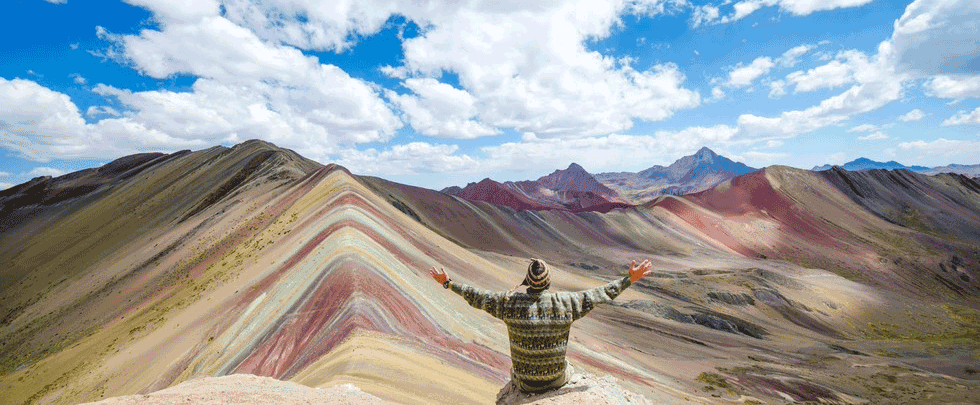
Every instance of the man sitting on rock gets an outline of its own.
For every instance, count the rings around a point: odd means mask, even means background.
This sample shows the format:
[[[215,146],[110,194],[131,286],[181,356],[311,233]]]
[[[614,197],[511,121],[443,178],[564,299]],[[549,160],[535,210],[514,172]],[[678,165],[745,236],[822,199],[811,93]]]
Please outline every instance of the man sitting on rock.
[[[513,383],[523,392],[540,392],[564,386],[571,374],[565,358],[571,324],[591,311],[595,305],[610,302],[633,283],[650,273],[651,263],[647,259],[637,266],[635,260],[631,263],[628,276],[590,290],[575,292],[549,292],[550,280],[546,263],[542,260],[532,259],[523,283],[507,292],[491,292],[452,281],[443,269],[432,268],[429,273],[435,280],[463,297],[471,306],[480,309],[505,322],[508,329],[513,367],[511,371]],[[528,286],[526,293],[513,293],[520,286]]]

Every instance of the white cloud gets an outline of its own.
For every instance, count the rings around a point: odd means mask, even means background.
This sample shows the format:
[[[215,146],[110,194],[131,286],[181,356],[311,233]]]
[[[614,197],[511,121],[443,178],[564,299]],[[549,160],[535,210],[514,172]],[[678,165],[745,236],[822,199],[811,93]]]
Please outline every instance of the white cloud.
[[[484,172],[518,168],[545,171],[573,162],[589,162],[589,169],[595,172],[631,170],[641,170],[647,168],[652,164],[669,164],[681,156],[688,155],[706,145],[724,144],[732,139],[737,133],[737,128],[725,125],[717,125],[710,127],[691,127],[678,131],[658,131],[651,135],[633,135],[613,134],[595,137],[567,139],[554,138],[538,139],[527,137],[520,142],[512,142],[480,148],[487,157],[480,161]],[[629,157],[624,161],[623,152],[629,150]]]
[[[456,136],[475,136],[492,128],[511,127],[545,136],[587,136],[631,128],[634,119],[653,121],[668,118],[677,110],[699,105],[699,93],[681,87],[685,77],[674,64],[662,64],[640,71],[621,60],[586,49],[586,40],[609,36],[623,13],[648,14],[672,12],[685,2],[676,0],[536,3],[516,2],[472,3],[418,2],[391,4],[384,2],[335,2],[330,4],[285,0],[223,2],[226,13],[191,19],[177,16],[162,0],[139,0],[144,5],[167,16],[161,31],[145,30],[137,36],[124,36],[122,40],[127,58],[148,75],[162,78],[177,73],[189,73],[226,82],[253,82],[257,80],[273,80],[289,84],[329,82],[323,88],[336,88],[337,77],[326,81],[311,73],[310,62],[298,49],[273,44],[287,44],[306,49],[346,50],[357,37],[376,33],[391,15],[401,15],[424,28],[420,36],[403,41],[405,66],[383,67],[383,73],[402,79],[440,77],[443,70],[458,74],[461,89],[471,94],[480,114],[463,121],[458,115],[429,112],[433,119],[448,118],[456,123],[422,125],[433,133],[446,133],[444,127],[455,127]],[[417,108],[405,115],[419,125],[424,122],[425,100],[418,98]],[[379,107],[371,117],[385,117]],[[385,130],[397,127],[382,121]]]
[[[860,141],[882,140],[889,139],[888,135],[882,131],[876,131],[866,135],[855,138]]]
[[[164,24],[180,22],[193,22],[202,18],[219,15],[219,2],[216,0],[125,0],[127,3],[146,8],[153,11],[155,17]]]
[[[90,140],[86,136],[88,132],[86,124],[74,103],[64,94],[50,90],[30,80],[20,79],[10,80],[0,77],[0,105],[5,106],[0,112],[0,144],[33,160],[45,161],[55,154],[69,156],[81,149],[85,149]]]
[[[742,153],[743,156],[746,162],[750,163],[750,166],[754,165],[756,167],[762,166],[758,163],[772,163],[789,155],[787,153],[779,152],[765,152],[752,150]]]
[[[768,57],[759,57],[754,60],[748,65],[740,65],[732,69],[729,73],[729,77],[727,83],[728,86],[736,88],[750,86],[755,79],[768,73],[775,65],[772,59]]]
[[[479,137],[498,134],[500,131],[472,119],[478,115],[477,100],[468,92],[430,78],[414,78],[405,80],[405,86],[412,90],[416,95],[398,95],[391,91],[387,97],[404,111],[410,123],[418,131],[429,136],[468,139]]]
[[[35,177],[39,176],[47,176],[58,177],[66,173],[62,170],[50,167],[35,167],[24,175],[29,176]]]
[[[862,124],[851,128],[846,131],[849,132],[870,132],[879,131],[880,127],[876,125],[870,124]]]
[[[11,175],[9,172],[0,171],[0,177],[7,177]]]
[[[766,147],[769,148],[774,148],[779,147],[784,145],[784,142],[780,140],[770,140],[766,142]]]
[[[713,22],[719,19],[720,15],[720,12],[719,8],[709,4],[706,5],[696,6],[692,12],[691,23],[692,27],[697,27],[707,23]]]
[[[111,116],[116,117],[122,114],[114,108],[109,106],[90,106],[86,111],[85,115],[90,117],[101,116]]]
[[[405,65],[413,74],[425,77],[444,71],[456,72],[461,87],[472,95],[480,107],[479,121],[491,127],[512,127],[521,132],[534,132],[541,137],[572,137],[604,134],[630,128],[635,120],[653,121],[665,119],[680,109],[695,107],[701,103],[698,93],[682,87],[685,77],[675,64],[658,64],[646,70],[636,70],[628,63],[586,49],[585,40],[610,36],[612,25],[617,24],[621,13],[632,11],[632,4],[620,1],[602,2],[583,1],[548,3],[515,3],[497,8],[484,8],[448,15],[408,11],[409,17],[432,24],[424,34],[404,41]],[[656,11],[670,2],[653,2]]]
[[[211,144],[217,141],[232,142],[252,138],[263,138],[305,153],[310,157],[324,159],[346,145],[389,140],[403,124],[381,96],[381,91],[376,85],[352,77],[336,66],[319,63],[318,59],[303,54],[299,49],[265,42],[251,31],[217,15],[217,8],[202,2],[202,7],[172,8],[169,2],[142,0],[138,3],[154,10],[163,22],[159,30],[143,30],[137,35],[101,34],[116,47],[119,57],[151,77],[163,78],[178,74],[198,76],[190,92],[148,91],[135,92],[98,84],[94,89],[97,93],[117,98],[126,108],[124,118],[132,122],[107,122],[116,130],[134,129],[158,132],[155,140],[183,147]]]
[[[976,150],[980,150],[980,140],[970,140],[948,139],[941,137],[931,141],[923,141],[923,140],[907,142],[902,142],[897,146],[904,150],[915,150],[922,154],[939,155],[946,157],[961,156],[967,156],[976,157]]]
[[[732,7],[733,11],[730,15],[721,16],[717,7],[709,5],[696,7],[692,21],[692,25],[696,27],[702,24],[713,23],[727,23],[739,20],[765,6],[777,6],[782,10],[799,16],[808,15],[814,12],[841,8],[861,6],[875,0],[751,0],[742,0],[734,3]],[[732,4],[732,0],[725,0],[722,5]]]
[[[869,78],[861,78],[856,76],[861,75],[867,76],[874,73],[874,65],[864,53],[854,50],[847,50],[839,53],[835,59],[826,64],[805,71],[797,71],[787,75],[786,80],[795,85],[794,92],[806,92],[824,88],[834,88],[842,85]]]
[[[776,61],[783,67],[790,67],[794,66],[799,62],[799,58],[814,48],[814,45],[804,44],[805,45],[800,45],[790,49],[783,53]]]
[[[899,120],[907,122],[910,121],[916,121],[920,120],[925,117],[925,113],[919,109],[914,109],[899,117]]]
[[[722,89],[722,88],[718,86],[714,86],[711,91],[711,97],[706,101],[716,101],[720,100],[725,97],[725,93]]]
[[[76,84],[83,85],[87,82],[86,78],[81,75],[77,73],[73,73],[69,75],[73,80]]]
[[[925,93],[931,96],[949,99],[960,100],[967,98],[976,98],[980,97],[980,75],[937,75],[928,80],[923,84]]]
[[[943,121],[942,125],[945,126],[955,125],[974,124],[980,124],[980,107],[979,107],[970,112],[964,111],[959,111],[956,115],[952,116],[947,119]]]
[[[980,53],[980,2],[973,0],[917,0],[907,6],[904,13],[894,24],[894,31],[890,40],[893,48],[893,56],[896,63],[904,71],[925,75],[948,75],[957,74],[976,75],[980,69],[977,64],[977,59]]]
[[[829,164],[836,165],[842,164],[849,160],[846,153],[842,152],[837,152],[828,156],[827,161]]]
[[[769,98],[775,99],[786,95],[786,89],[785,91],[786,82],[783,80],[774,80],[769,82],[770,90],[769,94]]]
[[[0,182],[0,190],[4,190],[13,187],[15,184],[4,182]]]
[[[69,45],[70,49],[75,50],[77,50],[79,47],[79,43],[72,43],[70,44]]]
[[[408,144],[395,145],[389,149],[380,151],[372,148],[362,151],[354,149],[347,149],[342,152],[338,163],[357,173],[385,175],[394,175],[428,173],[447,173],[460,172],[475,173],[482,168],[479,162],[467,155],[458,155],[454,153],[458,150],[458,145],[434,144],[419,142],[406,143]]]
[[[67,0],[44,0],[50,3],[59,4],[66,4],[67,2]]]

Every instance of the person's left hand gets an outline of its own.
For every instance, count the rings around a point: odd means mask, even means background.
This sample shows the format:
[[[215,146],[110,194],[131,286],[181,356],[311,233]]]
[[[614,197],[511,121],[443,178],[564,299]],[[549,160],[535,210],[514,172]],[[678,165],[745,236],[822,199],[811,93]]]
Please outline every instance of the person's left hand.
[[[631,263],[629,270],[629,277],[631,282],[635,283],[641,278],[647,275],[652,271],[650,268],[653,264],[648,260],[644,260],[638,267],[634,259]]]
[[[429,271],[430,275],[440,284],[444,284],[448,278],[447,274],[443,268],[437,269],[433,266]]]

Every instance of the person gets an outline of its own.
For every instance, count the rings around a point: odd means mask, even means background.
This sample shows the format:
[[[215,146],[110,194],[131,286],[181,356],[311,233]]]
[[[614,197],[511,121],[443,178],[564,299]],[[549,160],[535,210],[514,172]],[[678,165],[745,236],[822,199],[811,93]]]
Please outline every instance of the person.
[[[444,269],[430,268],[430,275],[445,288],[450,289],[464,298],[469,305],[482,310],[503,321],[507,325],[513,367],[511,371],[512,382],[523,392],[537,393],[561,387],[567,382],[571,372],[565,358],[570,328],[573,322],[588,314],[596,305],[610,302],[636,281],[650,273],[651,262],[647,259],[638,265],[632,260],[627,276],[590,290],[575,292],[551,292],[549,271],[544,260],[531,259],[526,276],[521,284],[509,291],[493,292],[465,285],[450,279]],[[527,286],[526,293],[513,293],[522,286]]]

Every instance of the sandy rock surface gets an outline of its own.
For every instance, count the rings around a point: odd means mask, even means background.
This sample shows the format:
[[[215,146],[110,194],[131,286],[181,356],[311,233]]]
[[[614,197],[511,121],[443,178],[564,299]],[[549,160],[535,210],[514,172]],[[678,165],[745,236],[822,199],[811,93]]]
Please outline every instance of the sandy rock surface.
[[[130,404],[155,405],[185,403],[204,404],[389,404],[379,398],[362,391],[352,384],[344,384],[326,388],[314,388],[287,381],[282,381],[267,377],[261,377],[248,374],[236,374],[222,377],[207,377],[188,381],[169,388],[144,395],[134,395],[110,398],[92,404],[117,405]]]
[[[528,394],[520,392],[513,384],[508,384],[498,392],[497,405],[546,404],[615,405],[636,404],[651,404],[648,400],[642,396],[628,391],[621,387],[613,376],[598,376],[590,374],[574,374],[566,385],[559,389],[539,394]]]

